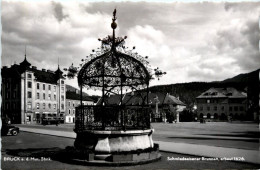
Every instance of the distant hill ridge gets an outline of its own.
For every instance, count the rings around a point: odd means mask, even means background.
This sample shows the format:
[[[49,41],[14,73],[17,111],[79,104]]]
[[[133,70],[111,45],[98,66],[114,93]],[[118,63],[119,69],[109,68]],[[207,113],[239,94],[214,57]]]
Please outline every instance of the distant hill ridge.
[[[260,70],[260,69],[258,69],[249,73],[240,74],[236,76],[232,77],[234,78],[229,78],[222,81],[222,83],[233,82],[248,82],[248,79],[252,77],[252,76],[255,72],[259,72]]]
[[[80,91],[79,89],[74,87],[70,85],[66,85],[66,91],[68,95],[67,97],[75,99],[80,100]],[[84,92],[82,92],[83,96],[84,101],[85,100],[89,100],[90,99],[94,101],[94,103],[96,103],[100,97],[101,96],[95,95],[93,95],[91,96]]]
[[[70,85],[66,85],[66,91],[73,92],[77,93],[75,94],[80,94],[80,90]],[[83,96],[89,96],[87,93],[83,92],[82,91]]]
[[[247,92],[249,88],[251,92],[256,94],[259,93],[259,73],[260,69],[255,70],[249,73],[241,74],[240,74],[231,78],[226,79],[222,81],[204,82],[199,82],[181,83],[165,85],[161,85],[150,87],[150,91],[152,92],[156,92],[169,93],[174,96],[179,97],[180,97],[180,100],[184,102],[188,107],[192,107],[195,102],[196,97],[200,95],[203,92],[207,90],[212,87],[218,88],[222,88],[233,87],[240,91]]]

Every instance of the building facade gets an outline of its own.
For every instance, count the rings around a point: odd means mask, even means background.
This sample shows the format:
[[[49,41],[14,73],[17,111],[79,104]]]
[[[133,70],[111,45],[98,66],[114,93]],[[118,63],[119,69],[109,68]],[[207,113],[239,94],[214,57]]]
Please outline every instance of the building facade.
[[[80,102],[80,98],[79,91],[77,90],[73,91],[69,90],[70,91],[66,91],[66,108],[65,119],[65,123],[75,123],[75,117],[76,107],[77,107],[81,104]],[[94,101],[91,98],[87,96],[83,96],[82,104],[85,105],[94,105]]]
[[[247,106],[247,97],[245,93],[240,92],[234,88],[210,88],[210,89],[204,92],[199,96],[197,98],[196,97],[198,118],[203,118],[219,120],[226,120],[230,118],[237,120],[244,120],[242,119],[246,116]]]
[[[2,117],[8,117],[12,123],[18,123],[26,124],[41,123],[42,118],[50,116],[60,117],[63,120],[66,108],[65,103],[66,96],[66,92],[64,80],[65,80],[59,67],[55,72],[50,70],[43,69],[38,71],[37,67],[31,65],[27,60],[25,55],[24,61],[19,64],[20,65],[15,64],[8,68],[9,67],[4,66],[1,71],[2,77],[2,108],[1,106]]]
[[[181,101],[177,98],[167,93],[161,93],[157,92],[155,93],[149,93],[148,97],[148,101],[150,106],[152,110],[151,118],[151,122],[165,122],[169,121],[172,114],[174,113],[174,118],[171,119],[176,119],[177,122],[179,122],[179,115],[186,107],[186,105]],[[130,106],[141,105],[144,98],[145,100],[146,98],[146,93],[141,93],[139,94],[138,95],[136,91],[135,93],[126,93],[123,97],[122,99],[123,105]],[[120,95],[112,95],[105,99],[106,106],[107,105],[120,105],[121,100]],[[100,99],[97,103],[97,105],[101,105],[102,100],[100,97]],[[145,102],[147,101],[146,99]]]

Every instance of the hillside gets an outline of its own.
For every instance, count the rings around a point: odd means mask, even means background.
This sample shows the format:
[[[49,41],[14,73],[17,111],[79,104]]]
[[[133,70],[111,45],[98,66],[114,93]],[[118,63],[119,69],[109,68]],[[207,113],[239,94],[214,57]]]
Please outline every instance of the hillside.
[[[238,83],[251,81],[249,79],[253,77],[254,77],[254,75],[255,73],[260,71],[260,69],[256,70],[252,72],[243,74],[240,74],[232,78],[226,79],[221,82],[223,83],[236,82]]]
[[[192,107],[192,106],[195,102],[196,97],[200,95],[203,92],[207,90],[212,87],[224,88],[227,87],[233,87],[241,91],[247,92],[249,96],[250,97],[254,98],[255,102],[256,100],[256,95],[254,94],[259,94],[259,68],[258,70],[248,73],[244,74],[240,74],[232,78],[217,82],[200,82],[182,83],[166,85],[162,85],[150,87],[150,91],[153,92],[158,92],[169,93],[177,97],[180,97],[180,100],[187,104],[187,107]]]
[[[70,85],[66,85],[66,91],[73,92],[79,94],[80,93],[79,89],[74,87]],[[83,96],[89,96],[87,93],[83,92],[82,91]]]
[[[72,86],[68,85],[66,85],[66,91],[67,97],[71,99],[80,100],[80,94],[79,96],[80,92],[79,89],[76,88]],[[87,93],[83,92],[82,92],[84,100],[88,101],[89,100],[93,100],[95,104],[97,102],[100,97],[100,96],[95,95],[91,96],[90,97]]]

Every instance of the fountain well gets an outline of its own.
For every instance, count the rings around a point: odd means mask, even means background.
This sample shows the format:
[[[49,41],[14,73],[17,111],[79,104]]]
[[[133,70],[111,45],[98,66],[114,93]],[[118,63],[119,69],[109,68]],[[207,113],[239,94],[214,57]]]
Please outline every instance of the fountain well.
[[[160,159],[160,155],[158,151],[159,146],[153,142],[152,135],[155,130],[151,128],[150,119],[152,113],[148,98],[149,94],[149,83],[152,78],[152,72],[149,68],[149,63],[146,59],[149,57],[143,57],[134,51],[135,47],[130,50],[125,46],[125,39],[128,37],[115,37],[115,30],[117,26],[116,21],[116,9],[113,13],[112,24],[113,34],[103,39],[99,39],[101,42],[101,48],[89,55],[86,59],[82,59],[83,63],[81,68],[78,72],[76,67],[71,66],[68,71],[70,76],[77,74],[81,95],[81,105],[76,108],[75,125],[74,131],[77,135],[74,145],[76,150],[80,152],[82,156],[77,160],[90,163],[111,164],[136,164],[154,161]],[[82,105],[82,88],[98,89],[102,91],[102,95],[97,105],[91,106]],[[128,103],[132,95],[140,96],[138,102]],[[119,102],[114,103],[110,101],[115,99]],[[155,70],[158,75],[158,68]],[[129,91],[129,93],[124,92]]]

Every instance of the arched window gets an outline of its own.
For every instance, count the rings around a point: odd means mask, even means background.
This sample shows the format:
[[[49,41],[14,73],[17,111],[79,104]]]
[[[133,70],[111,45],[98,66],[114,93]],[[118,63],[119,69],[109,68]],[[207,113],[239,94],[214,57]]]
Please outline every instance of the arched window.
[[[210,119],[211,116],[209,112],[207,115],[208,120],[209,119]]]
[[[218,119],[218,114],[216,113],[214,113],[214,119]]]

